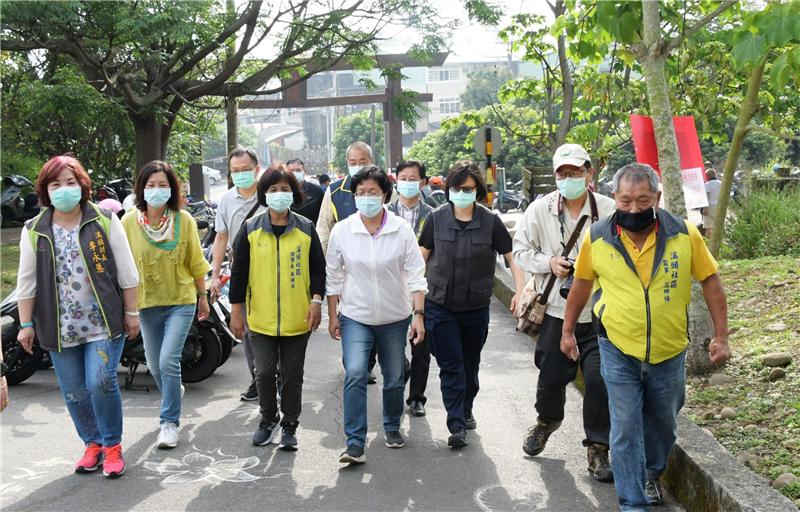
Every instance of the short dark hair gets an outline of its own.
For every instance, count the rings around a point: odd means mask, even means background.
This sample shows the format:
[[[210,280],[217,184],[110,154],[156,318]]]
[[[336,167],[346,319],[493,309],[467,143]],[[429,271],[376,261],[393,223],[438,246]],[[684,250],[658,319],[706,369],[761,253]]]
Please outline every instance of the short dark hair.
[[[305,169],[305,165],[303,161],[299,158],[294,158],[288,160],[285,165],[287,166],[296,163],[300,165]]]
[[[255,165],[259,165],[258,158],[256,154],[252,149],[241,147],[237,147],[232,150],[228,156],[228,169],[230,169],[230,161],[235,157],[240,157],[246,155],[250,158]]]
[[[301,187],[293,174],[282,167],[270,167],[263,172],[258,182],[257,191],[258,202],[263,206],[267,206],[265,197],[268,189],[273,186],[281,182],[286,182],[291,188],[293,195],[294,204],[298,205],[303,203],[304,197]]]
[[[449,171],[445,179],[445,195],[449,201],[449,188],[461,186],[470,176],[474,179],[476,186],[476,201],[481,202],[485,200],[488,194],[488,191],[481,173],[479,165],[475,162],[467,160],[462,160],[455,163]]]
[[[421,180],[427,180],[426,171],[426,166],[422,163],[416,160],[406,160],[398,163],[397,165],[395,174],[398,175],[403,170],[410,167],[416,167],[418,171],[419,176]]]
[[[320,183],[325,182],[330,182],[331,180],[330,176],[326,174],[323,173],[318,176],[318,180]]]
[[[388,202],[391,197],[393,187],[392,183],[386,173],[377,167],[373,166],[366,166],[362,171],[352,178],[351,187],[351,191],[355,194],[359,185],[369,180],[372,180],[376,182],[384,193],[384,202]]]
[[[180,180],[170,164],[164,161],[154,160],[146,164],[139,170],[134,187],[134,191],[136,206],[140,211],[146,211],[147,205],[144,196],[145,185],[151,176],[156,173],[161,172],[165,173],[171,190],[171,195],[166,205],[172,210],[176,212],[180,210],[183,204],[183,200]]]

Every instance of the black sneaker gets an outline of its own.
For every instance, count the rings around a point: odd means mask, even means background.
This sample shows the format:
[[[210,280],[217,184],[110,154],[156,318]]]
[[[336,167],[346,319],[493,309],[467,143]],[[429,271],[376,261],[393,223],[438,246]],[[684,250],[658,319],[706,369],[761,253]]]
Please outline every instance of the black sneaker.
[[[286,451],[296,451],[298,448],[298,442],[296,436],[296,430],[298,423],[288,424],[282,427],[282,432],[279,447],[277,447],[281,450]]]
[[[536,425],[529,428],[525,437],[523,445],[523,451],[530,456],[535,456],[541,453],[545,447],[549,436],[559,428],[561,422],[548,424],[537,421]]]
[[[409,409],[412,415],[416,417],[422,417],[426,415],[426,411],[424,405],[421,401],[412,401],[409,405]]]
[[[609,459],[609,454],[608,447],[602,445],[594,444],[587,447],[588,470],[595,480],[603,482],[609,482],[613,481],[613,474]]]
[[[339,460],[340,463],[349,464],[361,464],[365,462],[365,457],[363,448],[355,444],[352,444],[347,447],[346,451],[341,454]]]
[[[376,384],[377,382],[377,378],[373,370],[368,372],[367,383],[370,384]]]
[[[471,413],[467,415],[466,414],[464,419],[465,423],[465,428],[468,430],[475,430],[477,427],[477,423],[473,415]]]
[[[258,393],[255,382],[252,382],[245,392],[240,395],[240,401],[253,401],[258,400]]]
[[[467,432],[464,430],[457,430],[451,434],[448,440],[448,446],[452,448],[459,449],[468,446],[467,437]]]
[[[263,446],[271,443],[280,428],[278,416],[272,420],[261,420],[259,423],[259,427],[253,435],[252,442],[254,446]]]
[[[385,432],[385,438],[386,446],[390,448],[402,448],[405,444],[404,438],[399,431],[394,431],[392,432]]]
[[[664,504],[663,495],[663,491],[661,487],[659,479],[651,479],[646,481],[645,489],[645,493],[649,501],[651,506],[659,506]]]

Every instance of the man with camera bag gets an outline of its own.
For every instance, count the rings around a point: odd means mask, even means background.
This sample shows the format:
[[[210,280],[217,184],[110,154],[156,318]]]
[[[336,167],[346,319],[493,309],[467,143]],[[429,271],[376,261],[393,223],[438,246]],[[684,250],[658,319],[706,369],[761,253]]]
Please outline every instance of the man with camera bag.
[[[572,264],[578,253],[577,243],[571,250],[568,258],[561,256],[576,228],[580,230],[582,238],[591,223],[614,212],[615,204],[612,199],[588,191],[594,172],[589,155],[579,144],[565,144],[557,149],[553,157],[553,169],[558,190],[536,200],[527,209],[513,240],[513,256],[520,267],[534,277],[538,291],[542,291],[551,274],[557,276],[556,284],[546,298],[547,308],[539,333],[534,360],[539,372],[535,407],[538,414],[537,423],[528,430],[523,445],[524,452],[533,457],[542,452],[550,435],[559,428],[563,419],[567,385],[575,379],[579,364],[586,384],[583,408],[584,429],[586,437],[583,443],[587,448],[588,470],[598,481],[611,481],[613,476],[608,457],[609,435],[610,425],[606,389],[600,374],[600,359],[597,336],[592,320],[591,308],[587,306],[581,313],[575,331],[580,354],[576,361],[567,357],[559,350],[566,297],[572,282]],[[581,222],[583,216],[589,217]]]

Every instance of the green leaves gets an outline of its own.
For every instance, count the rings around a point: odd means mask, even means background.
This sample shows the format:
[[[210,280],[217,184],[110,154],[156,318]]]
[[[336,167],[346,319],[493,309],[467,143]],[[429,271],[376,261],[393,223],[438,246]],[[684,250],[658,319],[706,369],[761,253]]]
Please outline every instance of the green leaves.
[[[766,36],[748,31],[744,31],[737,34],[734,38],[734,43],[731,51],[731,55],[736,65],[740,67],[744,67],[756,64],[764,58],[768,49]]]

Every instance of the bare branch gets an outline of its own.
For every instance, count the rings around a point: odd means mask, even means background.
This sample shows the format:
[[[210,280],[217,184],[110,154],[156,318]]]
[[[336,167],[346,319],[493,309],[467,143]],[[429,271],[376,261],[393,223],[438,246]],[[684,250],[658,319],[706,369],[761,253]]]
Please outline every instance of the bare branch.
[[[747,131],[755,131],[760,132],[779,138],[787,140],[795,140],[800,141],[800,133],[796,134],[792,134],[779,132],[762,126],[753,124],[749,124],[747,127]]]
[[[723,12],[738,3],[739,0],[725,0],[718,8],[700,19],[693,25],[684,31],[681,35],[666,41],[664,49],[665,55],[681,45],[685,40],[691,37],[697,32],[712,21]]]

